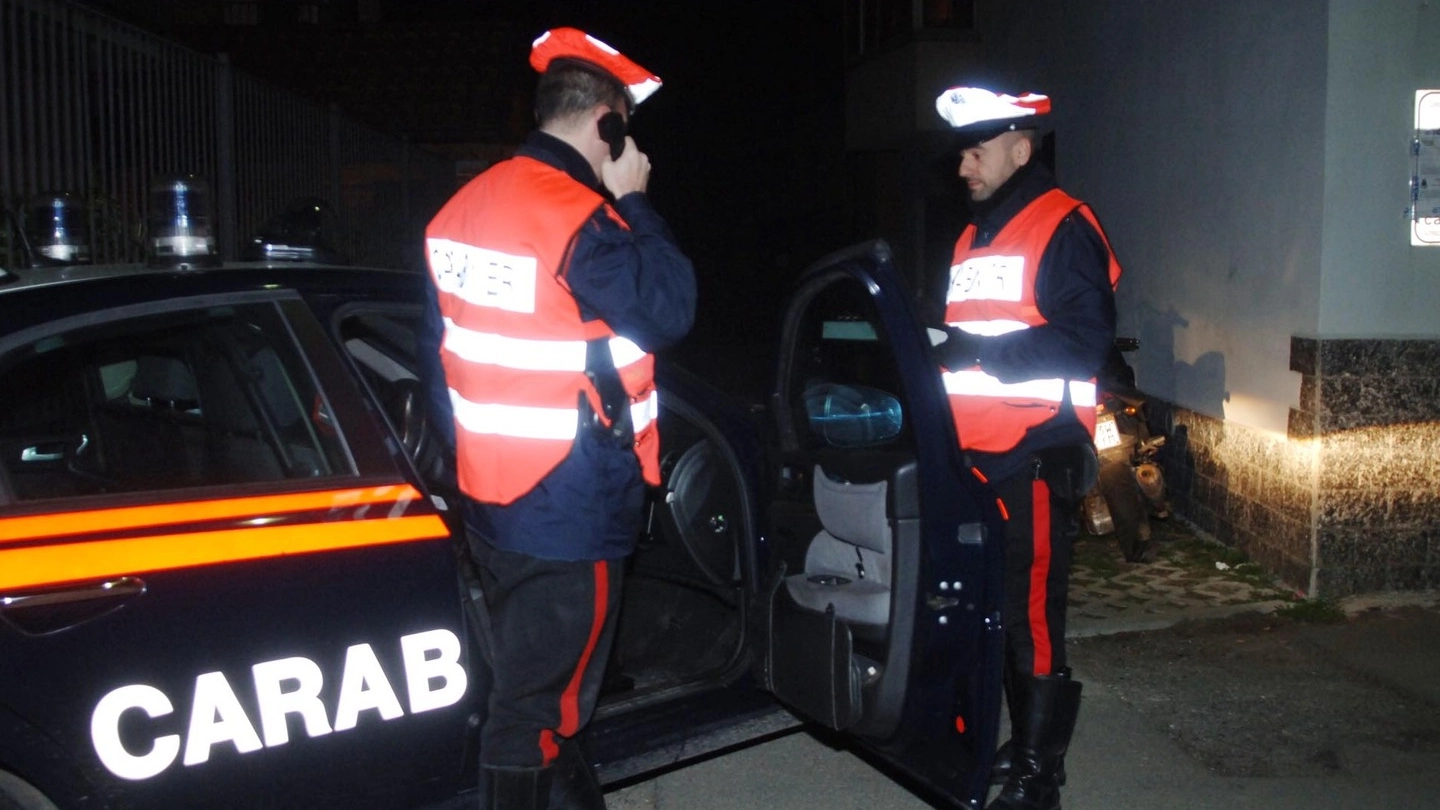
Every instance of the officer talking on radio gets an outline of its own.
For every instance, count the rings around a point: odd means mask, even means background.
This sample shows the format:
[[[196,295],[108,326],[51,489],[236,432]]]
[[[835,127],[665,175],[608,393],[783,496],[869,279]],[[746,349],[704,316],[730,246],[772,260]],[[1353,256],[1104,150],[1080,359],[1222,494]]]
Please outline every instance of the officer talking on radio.
[[[573,28],[556,28],[535,39],[529,61],[539,75],[534,108],[538,126],[514,155],[473,179],[444,206],[426,229],[426,247],[433,297],[422,353],[444,369],[431,374],[431,396],[453,438],[467,540],[483,589],[482,644],[492,677],[480,736],[482,808],[604,808],[602,792],[574,741],[595,707],[620,605],[621,567],[639,535],[645,486],[659,483],[654,352],[680,340],[692,325],[697,294],[693,268],[646,197],[650,163],[625,130],[636,107],[660,87],[660,79],[603,42]]]

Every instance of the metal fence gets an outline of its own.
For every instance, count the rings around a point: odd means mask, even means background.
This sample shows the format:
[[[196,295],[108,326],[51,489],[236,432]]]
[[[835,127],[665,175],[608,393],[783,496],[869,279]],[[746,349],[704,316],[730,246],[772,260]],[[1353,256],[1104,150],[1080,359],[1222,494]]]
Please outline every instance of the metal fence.
[[[334,206],[339,226],[339,248],[357,263],[391,266],[416,266],[423,225],[457,186],[453,162],[350,120],[336,112],[235,71],[224,59],[201,54],[64,0],[0,0],[0,205],[18,214],[39,193],[70,192],[79,195],[89,212],[92,254],[97,262],[137,260],[143,256],[145,204],[150,184],[163,175],[197,175],[212,185],[221,255],[235,259],[243,241],[297,197],[319,197]],[[15,263],[12,231],[1,227],[0,265]]]

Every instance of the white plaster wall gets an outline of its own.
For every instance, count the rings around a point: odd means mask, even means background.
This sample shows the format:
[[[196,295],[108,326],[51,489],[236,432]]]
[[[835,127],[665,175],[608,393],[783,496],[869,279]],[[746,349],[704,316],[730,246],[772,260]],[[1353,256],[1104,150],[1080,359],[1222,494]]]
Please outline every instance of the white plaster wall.
[[[1126,270],[1119,292],[1120,332],[1141,338],[1141,352],[1133,359],[1141,387],[1195,410],[1265,430],[1284,432],[1289,408],[1298,404],[1299,375],[1289,371],[1289,343],[1292,334],[1312,334],[1320,327],[1322,223],[1325,219],[1327,0],[1241,3],[1234,0],[1041,0],[1026,4],[1000,4],[989,16],[991,54],[1004,60],[1016,90],[1047,92],[1056,104],[1057,169],[1063,187],[1093,204]]]
[[[1413,133],[1414,94],[1417,89],[1440,88],[1440,9],[1433,0],[1330,0],[1329,37],[1329,80],[1325,134],[1326,207],[1323,221],[1322,290],[1317,334],[1324,337],[1440,336],[1440,247],[1411,247],[1407,222],[1402,215],[1408,199],[1408,180],[1413,166],[1407,149]]]

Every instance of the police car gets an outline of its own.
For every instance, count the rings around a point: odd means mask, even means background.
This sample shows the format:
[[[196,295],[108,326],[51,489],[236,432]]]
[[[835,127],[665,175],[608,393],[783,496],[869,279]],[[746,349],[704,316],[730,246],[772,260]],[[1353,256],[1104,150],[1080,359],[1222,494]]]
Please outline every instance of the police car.
[[[415,375],[415,339],[426,280],[420,273],[290,262],[218,263],[185,258],[188,241],[172,239],[170,255],[144,265],[13,268],[0,272],[0,808],[443,807],[472,803],[486,674],[472,635],[472,577],[454,539],[453,513]],[[806,721],[842,732],[913,777],[919,789],[964,806],[982,805],[1000,716],[1000,506],[958,455],[948,408],[920,328],[882,242],[833,255],[807,272],[786,315],[768,443],[751,418],[689,373],[661,369],[663,484],[649,497],[647,529],[629,566],[618,637],[600,707],[583,744],[609,784]]]

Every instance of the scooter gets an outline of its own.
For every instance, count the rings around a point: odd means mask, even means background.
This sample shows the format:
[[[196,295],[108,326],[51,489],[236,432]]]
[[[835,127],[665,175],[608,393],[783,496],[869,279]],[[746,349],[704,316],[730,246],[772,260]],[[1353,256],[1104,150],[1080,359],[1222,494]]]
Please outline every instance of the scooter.
[[[1169,410],[1162,414],[1134,384],[1134,372],[1122,353],[1139,348],[1138,339],[1117,337],[1107,367],[1098,377],[1097,416],[1095,443],[1100,463],[1098,479],[1082,503],[1084,524],[1093,535],[1115,535],[1125,560],[1131,562],[1151,562],[1154,556],[1150,520],[1169,518],[1164,479],[1158,457],[1170,429],[1162,423]]]

